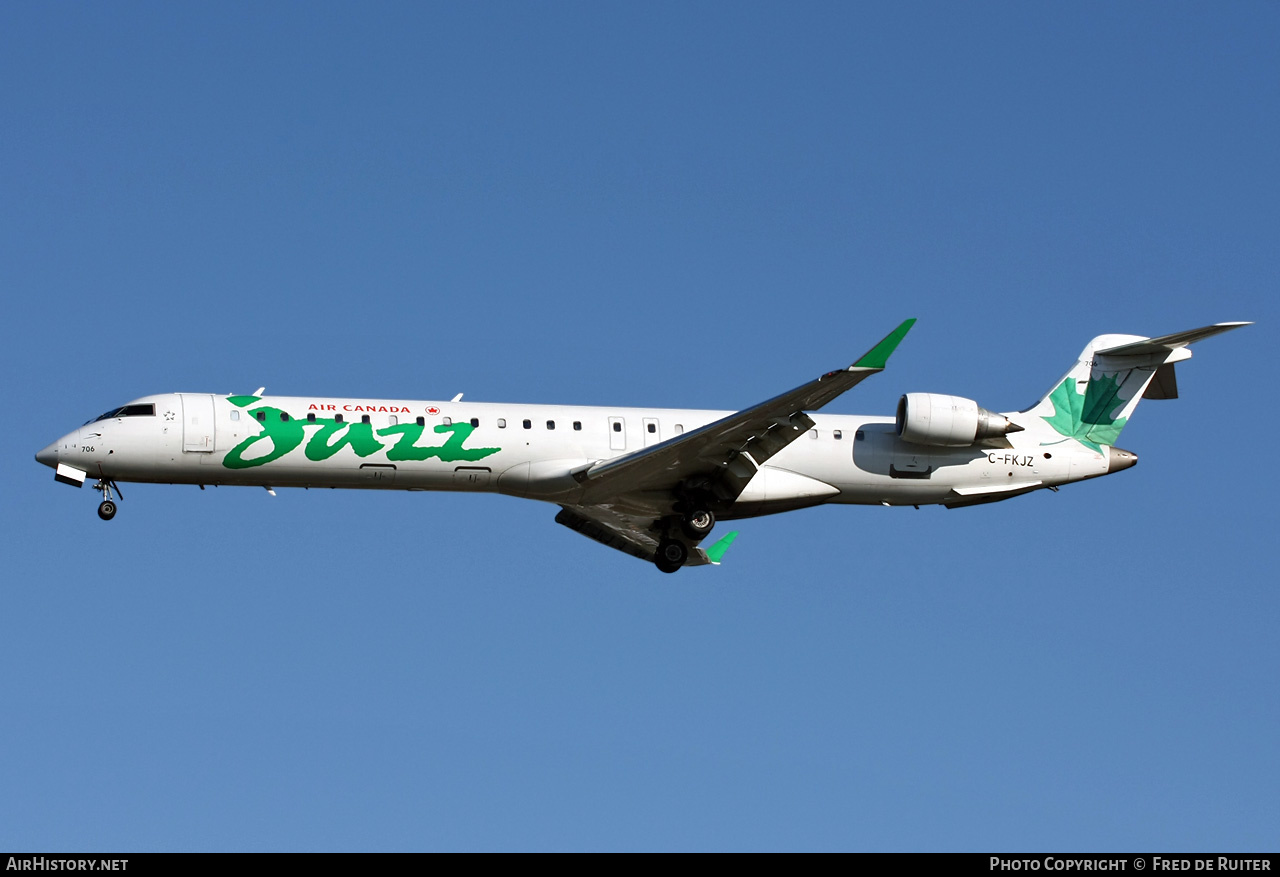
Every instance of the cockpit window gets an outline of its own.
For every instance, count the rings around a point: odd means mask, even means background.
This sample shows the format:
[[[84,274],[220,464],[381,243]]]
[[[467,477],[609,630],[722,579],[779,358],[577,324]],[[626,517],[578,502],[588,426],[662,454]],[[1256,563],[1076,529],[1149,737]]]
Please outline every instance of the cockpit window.
[[[90,422],[97,422],[113,418],[122,417],[145,416],[155,416],[155,405],[152,403],[144,404],[133,404],[109,410]]]

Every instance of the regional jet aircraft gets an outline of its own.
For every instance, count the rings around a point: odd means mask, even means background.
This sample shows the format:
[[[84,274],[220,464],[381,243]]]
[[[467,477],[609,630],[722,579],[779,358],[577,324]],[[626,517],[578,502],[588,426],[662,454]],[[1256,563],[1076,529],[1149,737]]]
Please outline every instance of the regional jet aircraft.
[[[1141,398],[1176,399],[1175,364],[1192,357],[1187,345],[1249,323],[1225,323],[1163,336],[1103,335],[1092,339],[1069,370],[1037,404],[1021,412],[995,413],[966,398],[926,393],[902,395],[894,417],[811,414],[880,370],[915,322],[908,319],[848,368],[841,368],[742,411],[559,406],[411,400],[265,396],[174,393],[143,397],[108,411],[39,451],[36,460],[55,469],[55,480],[79,487],[91,476],[103,497],[97,513],[106,521],[116,516],[119,481],[275,487],[357,488],[494,492],[558,504],[556,521],[598,542],[653,563],[664,572],[719,562],[737,533],[701,547],[718,521],[771,514],[826,503],[960,507],[992,502],[1120,471],[1136,464],[1137,456],[1114,445]]]

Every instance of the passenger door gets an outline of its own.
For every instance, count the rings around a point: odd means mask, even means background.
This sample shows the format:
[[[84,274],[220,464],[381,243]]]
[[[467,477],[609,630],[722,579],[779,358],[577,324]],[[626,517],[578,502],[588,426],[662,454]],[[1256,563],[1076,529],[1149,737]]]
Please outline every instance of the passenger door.
[[[183,451],[191,453],[212,453],[215,446],[216,427],[213,395],[205,394],[180,394],[183,410]]]

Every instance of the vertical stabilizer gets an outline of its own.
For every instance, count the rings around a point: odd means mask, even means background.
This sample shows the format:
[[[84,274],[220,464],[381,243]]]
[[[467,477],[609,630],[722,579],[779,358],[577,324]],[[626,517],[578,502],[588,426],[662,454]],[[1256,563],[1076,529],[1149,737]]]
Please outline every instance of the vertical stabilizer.
[[[1220,323],[1212,326],[1154,338],[1130,335],[1104,335],[1094,338],[1084,349],[1073,366],[1035,406],[1017,416],[1017,422],[1038,436],[1043,446],[1074,440],[1094,450],[1114,445],[1144,393],[1155,398],[1176,398],[1176,384],[1173,374],[1173,364],[1191,358],[1188,344],[1250,323]],[[1160,386],[1148,394],[1148,387],[1158,373],[1163,376]]]

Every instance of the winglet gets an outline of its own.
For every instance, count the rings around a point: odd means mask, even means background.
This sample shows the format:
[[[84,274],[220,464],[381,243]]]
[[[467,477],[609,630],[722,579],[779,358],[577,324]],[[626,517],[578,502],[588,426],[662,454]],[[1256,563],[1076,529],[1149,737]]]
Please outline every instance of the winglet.
[[[853,364],[852,368],[864,368],[883,369],[886,365],[888,359],[917,320],[913,318],[905,321]]]
[[[722,558],[739,534],[739,531],[731,531],[705,551],[712,564],[719,564]]]

